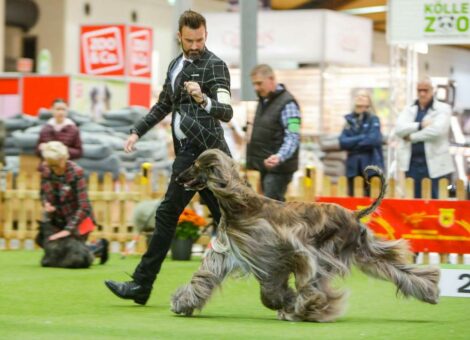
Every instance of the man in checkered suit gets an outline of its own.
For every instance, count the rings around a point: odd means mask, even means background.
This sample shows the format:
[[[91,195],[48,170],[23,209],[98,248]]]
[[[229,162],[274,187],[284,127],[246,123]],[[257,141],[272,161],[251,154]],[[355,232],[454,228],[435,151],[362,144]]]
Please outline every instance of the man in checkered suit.
[[[139,138],[161,121],[167,114],[172,113],[172,131],[176,158],[173,165],[171,178],[165,197],[156,211],[156,227],[147,250],[132,276],[132,281],[121,283],[107,280],[105,283],[112,292],[121,298],[130,299],[139,304],[146,304],[154,282],[172,242],[179,216],[195,194],[191,191],[187,191],[175,181],[176,177],[191,164],[205,149],[218,148],[229,154],[220,121],[227,122],[231,120],[233,113],[230,103],[230,76],[226,64],[204,46],[207,35],[205,17],[189,9],[180,16],[178,38],[184,52],[171,62],[168,69],[167,77],[158,101],[144,118],[135,125],[125,145],[125,152],[131,152]],[[199,192],[210,210],[217,224],[220,218],[220,212],[217,200],[207,188]]]

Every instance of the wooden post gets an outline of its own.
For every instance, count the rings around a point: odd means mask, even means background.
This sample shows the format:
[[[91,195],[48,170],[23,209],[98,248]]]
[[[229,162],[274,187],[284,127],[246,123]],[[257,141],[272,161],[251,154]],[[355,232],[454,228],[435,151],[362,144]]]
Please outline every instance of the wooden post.
[[[347,178],[344,176],[340,176],[338,179],[338,187],[337,196],[340,197],[348,197],[348,185]]]
[[[324,176],[323,179],[323,192],[322,196],[331,196],[332,192],[331,191],[331,177],[329,176]]]
[[[421,189],[422,189],[421,196],[424,199],[428,199],[428,200],[432,198],[432,189],[431,191],[432,186],[432,182],[430,178],[425,178],[422,180]]]
[[[409,177],[408,176],[405,180],[405,198],[409,199],[413,199],[414,197],[414,182],[413,178]]]
[[[467,199],[467,195],[465,185],[463,181],[463,180],[458,179],[456,183],[456,198],[459,200],[465,200]]]
[[[443,178],[439,180],[438,185],[438,198],[441,199],[447,199],[449,198],[448,189],[449,182],[447,178]]]
[[[354,188],[353,192],[353,196],[356,197],[364,197],[364,180],[362,177],[358,176],[356,176],[353,181],[353,188]]]
[[[382,183],[379,177],[372,177],[370,180],[370,196],[371,198],[375,198],[379,196]]]

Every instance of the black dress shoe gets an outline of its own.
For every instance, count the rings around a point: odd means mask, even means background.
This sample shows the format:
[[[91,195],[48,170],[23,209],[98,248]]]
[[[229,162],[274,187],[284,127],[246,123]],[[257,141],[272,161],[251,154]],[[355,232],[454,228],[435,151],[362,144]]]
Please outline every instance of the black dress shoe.
[[[104,284],[117,296],[124,299],[129,299],[134,300],[134,302],[138,304],[145,305],[150,296],[151,289],[143,286],[139,284],[134,281],[123,282],[123,283],[107,280]]]

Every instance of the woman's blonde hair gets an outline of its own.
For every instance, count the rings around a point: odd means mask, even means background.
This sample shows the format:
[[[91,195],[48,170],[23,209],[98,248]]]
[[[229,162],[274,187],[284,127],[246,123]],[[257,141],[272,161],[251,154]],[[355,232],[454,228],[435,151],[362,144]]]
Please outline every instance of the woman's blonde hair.
[[[375,114],[375,108],[370,92],[366,90],[358,90],[354,97],[353,104],[353,112],[356,99],[359,97],[365,98],[368,99],[369,104],[369,108],[368,112],[372,114]]]
[[[69,159],[69,153],[68,149],[62,142],[58,141],[51,141],[46,143],[42,149],[41,153],[43,158],[47,160],[52,160]]]

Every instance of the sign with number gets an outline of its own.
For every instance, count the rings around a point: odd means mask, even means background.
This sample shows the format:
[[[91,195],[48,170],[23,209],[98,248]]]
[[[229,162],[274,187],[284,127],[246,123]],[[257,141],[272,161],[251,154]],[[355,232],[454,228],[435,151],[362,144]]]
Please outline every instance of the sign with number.
[[[393,44],[404,43],[416,43],[418,42],[432,44],[470,44],[470,0],[391,0],[388,5],[388,11],[387,34],[388,42]]]
[[[465,270],[453,269],[441,269],[441,277],[439,285],[441,296],[460,297],[466,297],[470,298],[470,269]]]
[[[95,75],[112,75],[121,76],[125,75],[125,25],[102,25],[100,26],[81,26],[80,50],[81,56],[80,72],[84,74]]]
[[[128,36],[128,47],[127,51],[128,67],[128,76],[143,77],[149,78],[151,75],[152,41],[152,29],[143,27],[134,26],[130,26]]]

